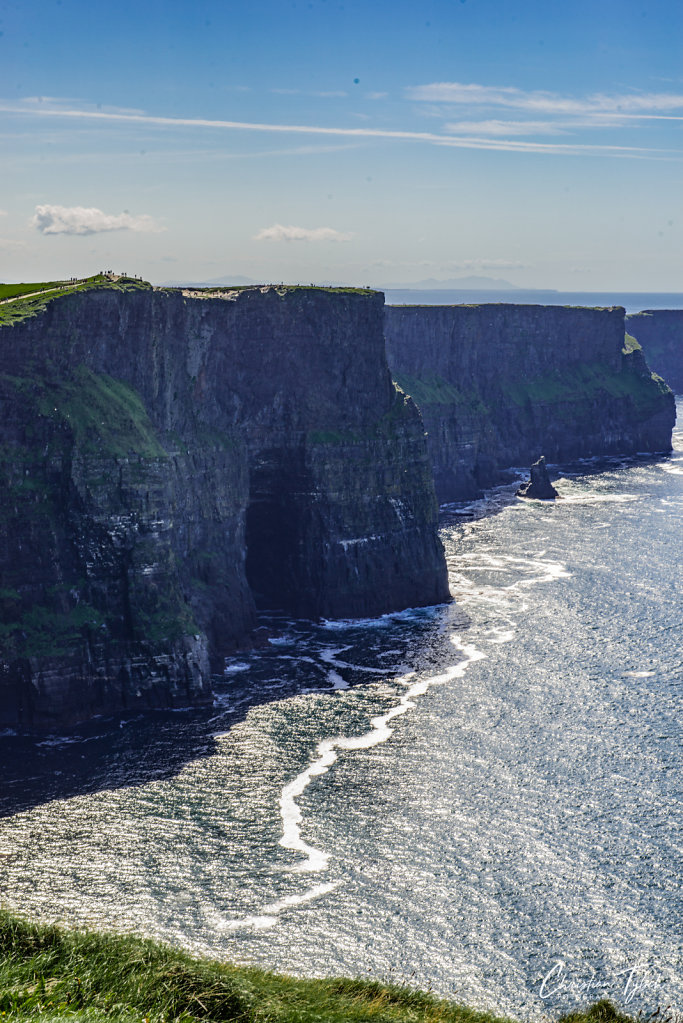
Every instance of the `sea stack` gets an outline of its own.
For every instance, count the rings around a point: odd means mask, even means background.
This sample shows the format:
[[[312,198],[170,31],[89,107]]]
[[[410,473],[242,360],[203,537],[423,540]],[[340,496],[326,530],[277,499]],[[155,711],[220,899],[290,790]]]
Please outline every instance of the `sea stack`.
[[[553,486],[550,480],[546,463],[545,456],[541,455],[537,461],[530,466],[530,479],[517,490],[516,494],[520,497],[539,500],[554,500],[560,496],[558,492]]]

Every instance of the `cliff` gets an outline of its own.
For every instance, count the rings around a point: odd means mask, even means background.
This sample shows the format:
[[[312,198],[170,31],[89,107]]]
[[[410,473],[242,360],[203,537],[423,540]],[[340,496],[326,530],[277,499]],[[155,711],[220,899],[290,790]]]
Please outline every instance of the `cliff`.
[[[160,289],[121,280],[49,299],[31,300],[0,317],[0,406],[0,727],[49,728],[141,707],[185,705],[210,700],[210,671],[254,626],[256,607],[277,608],[299,616],[362,616],[449,599],[445,561],[436,530],[437,509],[419,412],[391,381],[384,350],[382,296],[375,293],[308,289],[247,288],[216,295]]]
[[[637,340],[643,348],[645,357],[652,369],[664,379],[675,392],[683,394],[683,310],[649,310],[626,316],[626,328]]]
[[[498,480],[501,468],[530,464],[543,453],[549,461],[566,461],[580,457],[670,450],[675,411],[673,396],[660,379],[652,377],[638,345],[630,342],[625,347],[624,310],[493,304],[476,306],[389,306],[384,310],[388,361],[396,381],[419,405],[426,428],[438,499],[443,502],[470,497]]]

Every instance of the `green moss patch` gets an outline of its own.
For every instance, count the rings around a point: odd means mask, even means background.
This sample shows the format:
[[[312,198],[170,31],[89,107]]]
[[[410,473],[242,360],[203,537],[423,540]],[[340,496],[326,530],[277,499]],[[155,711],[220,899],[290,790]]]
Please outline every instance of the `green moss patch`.
[[[138,393],[127,385],[104,374],[98,374],[80,365],[69,378],[54,380],[45,377],[25,378],[1,376],[1,382],[21,395],[23,401],[35,408],[36,414],[64,423],[70,427],[77,445],[83,453],[108,457],[124,457],[135,455],[147,458],[162,458],[166,456]]]
[[[103,624],[104,619],[94,608],[86,604],[79,604],[66,612],[60,612],[49,606],[35,605],[14,622],[6,623],[0,622],[0,640],[6,657],[26,657],[57,656],[69,653],[82,639],[86,631],[97,629]]]
[[[518,380],[506,383],[502,390],[515,404],[522,406],[528,403],[578,403],[595,399],[602,392],[616,398],[630,398],[641,412],[657,406],[668,389],[664,382],[649,376],[630,371],[627,364],[620,373],[601,363],[582,363],[555,373],[524,380]]]
[[[396,382],[405,393],[411,396],[419,407],[427,405],[452,405],[470,409],[476,411],[487,412],[488,410],[476,390],[461,390],[437,374],[426,374],[419,377],[401,373],[395,376]]]

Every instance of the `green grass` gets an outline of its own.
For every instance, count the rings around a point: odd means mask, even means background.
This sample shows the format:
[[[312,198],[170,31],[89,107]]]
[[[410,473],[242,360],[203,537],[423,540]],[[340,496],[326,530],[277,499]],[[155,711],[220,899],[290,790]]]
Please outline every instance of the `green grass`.
[[[31,283],[7,284],[0,284],[0,302],[7,299],[42,290],[56,288],[68,288],[72,287],[71,282],[60,280],[58,281]]]
[[[139,291],[152,289],[152,285],[147,282],[124,277],[112,282],[107,276],[97,274],[75,284],[65,280],[16,284],[0,284],[0,326],[18,322],[41,313],[50,302],[71,294],[100,289],[119,291]],[[312,291],[324,293],[371,296],[379,293],[369,288],[337,287],[326,287],[311,285],[282,285],[273,284],[267,285],[282,295],[296,291]],[[223,286],[189,287],[191,291],[209,294],[248,290],[262,286],[246,285]],[[162,289],[169,292],[182,292],[188,288],[179,287]],[[44,294],[32,294],[43,290]],[[3,301],[11,298],[17,301]]]
[[[0,911],[0,1020],[4,1021],[85,1021],[115,1023],[190,1023],[201,1021],[244,1023],[503,1023],[503,1018],[438,999],[430,994],[400,985],[362,979],[300,979],[194,957],[160,943],[132,936],[67,930],[30,923],[6,911]],[[566,1016],[563,1023],[633,1023],[604,1000],[587,1010]]]
[[[555,373],[526,380],[519,380],[507,383],[503,389],[516,405],[523,406],[528,402],[541,403],[579,402],[596,399],[602,391],[616,398],[630,398],[640,411],[654,410],[659,404],[662,395],[668,392],[668,386],[656,376],[642,376],[635,372],[629,372],[625,367],[620,373],[601,363],[582,363]]]
[[[81,603],[67,612],[60,612],[48,606],[34,605],[16,621],[8,623],[0,622],[0,638],[7,656],[14,654],[27,657],[38,656],[56,656],[67,653],[82,639],[84,629],[94,630],[104,622],[102,616],[91,606]]]
[[[639,343],[636,338],[625,332],[625,338],[624,345],[622,349],[623,354],[630,354],[635,351],[642,351],[642,347]]]
[[[35,414],[61,422],[70,427],[80,451],[85,454],[106,457],[125,457],[132,454],[146,458],[166,458],[167,454],[159,442],[154,427],[138,394],[126,384],[102,373],[96,373],[82,365],[74,369],[72,376],[59,379],[40,377],[15,377],[4,375],[0,377],[0,383],[19,394],[24,404],[35,410]]]
[[[18,322],[41,313],[50,302],[72,294],[104,289],[123,292],[148,290],[152,287],[149,283],[131,278],[122,277],[114,282],[105,276],[99,274],[88,278],[82,283],[76,284],[66,281],[60,281],[13,285],[0,285],[0,326],[7,325]],[[3,302],[1,301],[18,295],[27,295],[15,301]],[[29,294],[33,292],[56,287],[57,290],[48,290],[41,294]]]
[[[484,412],[489,411],[475,390],[465,391],[459,389],[437,374],[426,374],[420,377],[401,373],[395,375],[396,382],[405,393],[411,396],[419,407],[426,405],[452,405],[477,411]]]

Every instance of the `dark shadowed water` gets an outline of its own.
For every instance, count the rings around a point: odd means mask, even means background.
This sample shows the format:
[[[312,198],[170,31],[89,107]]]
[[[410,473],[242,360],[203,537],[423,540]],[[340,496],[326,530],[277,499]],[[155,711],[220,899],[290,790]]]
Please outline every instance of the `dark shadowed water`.
[[[589,474],[563,476],[557,485],[564,498],[554,505],[516,501],[503,488],[469,509],[473,519],[447,513],[443,529],[455,603],[369,621],[314,624],[273,619],[268,647],[229,665],[211,718],[191,714],[98,727],[70,742],[55,736],[35,746],[9,736],[3,740],[9,758],[0,831],[2,898],[7,905],[43,919],[144,931],[202,953],[304,974],[366,974],[407,981],[479,1007],[539,1019],[607,994],[632,1012],[669,1004],[683,1008],[683,600],[683,431],[673,458],[593,466]]]

